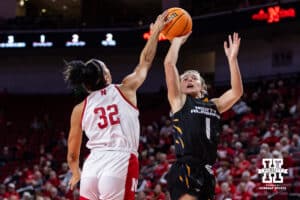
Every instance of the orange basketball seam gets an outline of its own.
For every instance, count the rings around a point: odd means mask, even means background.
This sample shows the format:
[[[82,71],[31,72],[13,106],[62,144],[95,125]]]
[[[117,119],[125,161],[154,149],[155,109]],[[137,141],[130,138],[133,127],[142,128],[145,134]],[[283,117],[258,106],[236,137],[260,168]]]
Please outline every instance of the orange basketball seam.
[[[167,36],[167,35],[170,30],[178,21],[185,13],[183,13],[177,17],[177,19],[169,28],[165,33],[166,38]]]
[[[182,33],[184,33],[186,29],[189,24],[189,18],[188,20],[187,18],[186,23],[183,30],[182,31],[180,35],[186,35]]]

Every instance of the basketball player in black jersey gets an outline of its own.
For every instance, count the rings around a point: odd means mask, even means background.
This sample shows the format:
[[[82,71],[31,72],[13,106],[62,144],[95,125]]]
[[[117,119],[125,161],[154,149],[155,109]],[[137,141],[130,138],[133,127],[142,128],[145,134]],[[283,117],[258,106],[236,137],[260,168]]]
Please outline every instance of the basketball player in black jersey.
[[[214,200],[215,178],[212,172],[211,166],[215,163],[217,155],[217,147],[219,135],[220,114],[231,108],[234,103],[237,102],[243,93],[243,87],[237,59],[240,43],[240,39],[237,33],[228,36],[228,42],[224,41],[224,49],[228,60],[231,78],[231,88],[218,98],[208,99],[204,80],[196,70],[189,70],[179,76],[176,65],[180,48],[185,42],[190,34],[180,37],[175,38],[171,41],[171,45],[165,59],[164,63],[168,94],[168,98],[173,116],[174,138],[176,153],[176,161],[169,170],[167,178],[168,182],[168,187],[172,200]]]

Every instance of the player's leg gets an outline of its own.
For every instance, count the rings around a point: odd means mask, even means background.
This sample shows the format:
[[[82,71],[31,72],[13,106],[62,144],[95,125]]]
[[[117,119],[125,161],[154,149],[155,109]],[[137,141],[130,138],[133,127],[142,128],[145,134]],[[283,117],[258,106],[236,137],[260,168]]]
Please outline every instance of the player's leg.
[[[181,164],[177,163],[174,163],[170,169],[166,177],[167,179],[168,185],[168,189],[170,196],[171,200],[178,200],[185,196],[186,193],[187,195],[187,189],[185,185],[180,177],[182,177],[180,170],[181,168]]]
[[[167,177],[168,185],[168,189],[172,200],[205,200],[214,199],[214,190],[215,186],[214,181],[214,176],[208,173],[205,167],[199,168],[199,166],[189,165],[190,169],[190,173],[186,169],[187,164],[178,163],[174,163],[168,173]]]

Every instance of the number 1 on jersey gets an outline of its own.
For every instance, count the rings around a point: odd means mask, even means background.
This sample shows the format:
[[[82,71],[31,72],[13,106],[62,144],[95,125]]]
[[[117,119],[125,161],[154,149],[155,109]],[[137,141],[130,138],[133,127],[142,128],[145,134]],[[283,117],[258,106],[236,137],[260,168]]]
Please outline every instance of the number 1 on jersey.
[[[120,124],[120,120],[118,116],[117,116],[119,112],[118,113],[118,108],[116,104],[111,104],[113,105],[108,105],[106,108],[102,107],[98,107],[94,109],[94,113],[99,115],[100,123],[99,121],[98,126],[101,130],[102,129],[106,128],[109,124],[112,125]]]
[[[206,125],[205,123],[206,131],[206,135],[209,140],[210,140],[211,135],[209,134],[211,133],[210,126],[210,118],[206,117],[205,120]]]

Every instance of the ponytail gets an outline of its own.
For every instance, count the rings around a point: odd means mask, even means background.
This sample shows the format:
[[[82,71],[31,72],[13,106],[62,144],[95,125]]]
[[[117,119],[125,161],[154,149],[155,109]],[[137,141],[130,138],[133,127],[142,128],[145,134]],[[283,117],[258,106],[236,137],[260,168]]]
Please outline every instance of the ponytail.
[[[66,63],[66,68],[64,72],[63,71],[65,81],[72,87],[75,89],[78,88],[83,87],[87,92],[90,91],[94,91],[102,88],[106,86],[106,82],[104,76],[103,67],[104,63],[100,61],[95,59],[92,59],[85,63],[81,61],[76,60]]]
[[[64,80],[73,87],[75,87],[80,85],[83,83],[85,71],[84,72],[85,65],[82,61],[76,60],[69,62],[65,62],[66,67],[64,73],[63,71],[64,76]]]

